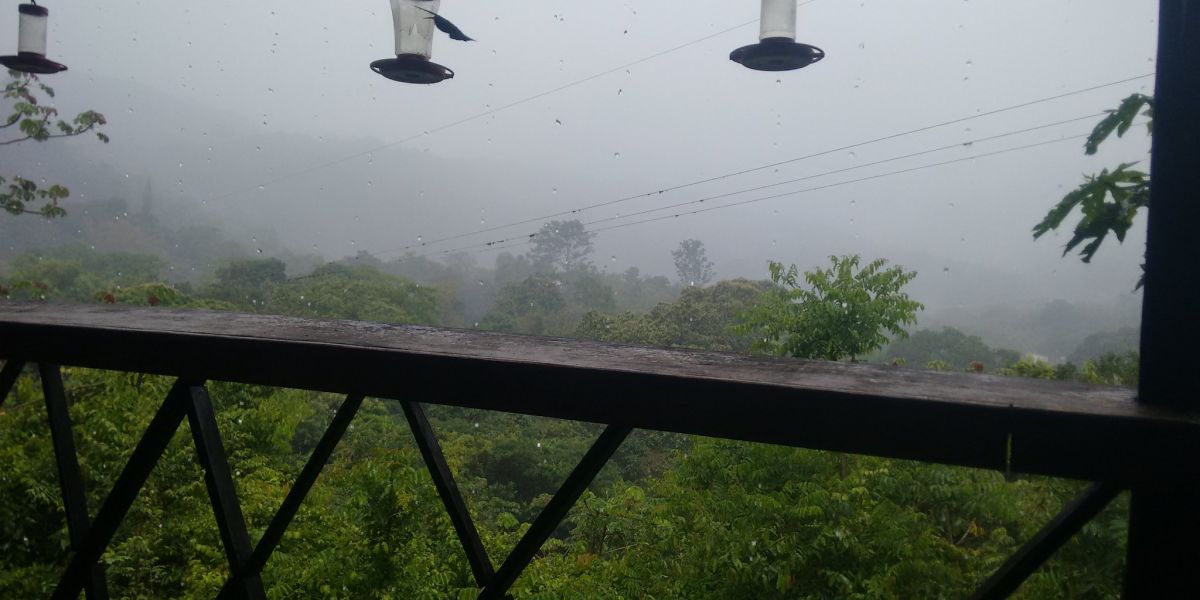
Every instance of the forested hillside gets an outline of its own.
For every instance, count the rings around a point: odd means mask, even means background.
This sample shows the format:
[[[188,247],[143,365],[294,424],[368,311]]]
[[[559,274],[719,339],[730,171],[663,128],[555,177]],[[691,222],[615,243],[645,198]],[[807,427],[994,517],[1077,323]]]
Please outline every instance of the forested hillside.
[[[702,244],[681,244],[680,280],[603,272],[593,266],[587,232],[579,227],[522,255],[501,255],[495,269],[480,268],[464,258],[443,263],[415,256],[388,262],[363,254],[294,275],[282,259],[241,256],[220,263],[207,281],[172,278],[171,259],[151,254],[103,254],[78,245],[21,254],[4,266],[0,293],[11,301],[128,304],[471,327],[632,343],[843,360],[857,357],[906,366],[1131,385],[1136,379],[1135,355],[1101,354],[1079,365],[1053,364],[1011,350],[995,349],[955,328],[909,334],[922,307],[904,288],[917,274],[883,261],[834,256],[826,265],[772,266],[762,281],[690,279],[706,262]],[[636,431],[513,589],[516,598],[770,598],[957,598],[967,594],[1082,487],[1079,483],[807,450],[799,450]],[[474,598],[472,577],[397,403],[368,399],[264,574],[270,597]],[[501,561],[600,430],[593,425],[430,405],[431,419],[493,558]],[[209,598],[224,581],[227,568],[194,453],[181,431],[104,559],[116,596]],[[0,412],[0,562],[0,597],[37,597],[48,593],[65,563],[67,537],[37,376],[28,370]],[[261,532],[342,399],[319,393],[214,383],[211,391],[253,538]],[[171,382],[158,377],[69,369],[65,373],[80,458],[93,511]],[[1126,523],[1124,498],[1091,524],[1021,590],[1023,597],[1117,597]]]

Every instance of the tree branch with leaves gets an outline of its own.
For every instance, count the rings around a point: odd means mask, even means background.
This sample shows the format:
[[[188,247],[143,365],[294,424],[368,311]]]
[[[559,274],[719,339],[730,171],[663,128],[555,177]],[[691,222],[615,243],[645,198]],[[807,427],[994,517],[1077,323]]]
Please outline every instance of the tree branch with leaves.
[[[41,82],[36,75],[9,70],[10,81],[5,85],[3,97],[12,112],[0,122],[0,133],[15,127],[16,136],[0,140],[0,146],[10,146],[26,142],[42,142],[59,138],[75,137],[91,132],[102,142],[109,143],[109,137],[96,129],[108,123],[103,114],[92,110],[81,112],[69,121],[59,118],[58,110],[40,97],[55,98],[54,89]],[[33,180],[19,176],[0,177],[0,208],[14,215],[35,214],[48,218],[64,216],[66,212],[58,203],[69,196],[70,192],[66,187],[55,183],[43,188]]]
[[[1051,230],[1057,230],[1066,218],[1077,209],[1082,215],[1063,251],[1064,256],[1082,244],[1079,254],[1082,261],[1088,264],[1110,232],[1122,243],[1139,210],[1148,206],[1150,199],[1150,177],[1148,173],[1132,168],[1138,163],[1122,163],[1112,170],[1104,169],[1098,174],[1086,176],[1082,184],[1062,198],[1032,230],[1035,240]],[[1148,118],[1145,124],[1148,134],[1153,134],[1153,98],[1143,94],[1133,94],[1122,101],[1118,108],[1110,111],[1095,127],[1086,140],[1084,153],[1094,156],[1102,143],[1114,133],[1120,138],[1131,129],[1139,116]],[[1140,279],[1136,287],[1143,285]]]

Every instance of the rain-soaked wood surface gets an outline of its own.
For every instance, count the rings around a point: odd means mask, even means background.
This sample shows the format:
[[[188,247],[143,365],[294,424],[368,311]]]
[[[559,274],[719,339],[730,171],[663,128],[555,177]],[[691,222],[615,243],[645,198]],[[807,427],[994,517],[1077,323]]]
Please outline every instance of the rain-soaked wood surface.
[[[659,430],[987,468],[1108,481],[1149,481],[1200,476],[1200,415],[1136,403],[1129,389],[963,373],[747,356],[441,328],[247,314],[139,308],[0,303],[0,358],[250,383],[445,404]]]

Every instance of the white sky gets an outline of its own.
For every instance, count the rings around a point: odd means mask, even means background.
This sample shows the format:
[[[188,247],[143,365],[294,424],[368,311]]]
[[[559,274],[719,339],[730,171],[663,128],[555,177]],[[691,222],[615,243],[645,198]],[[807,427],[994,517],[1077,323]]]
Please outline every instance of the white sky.
[[[667,0],[637,3],[542,1],[504,3],[443,0],[441,12],[479,42],[464,44],[437,36],[433,59],[456,70],[456,78],[434,86],[399,85],[373,74],[366,65],[392,53],[391,20],[387,2],[46,2],[51,11],[50,56],[71,68],[46,80],[59,88],[63,112],[92,107],[110,116],[111,146],[75,141],[61,146],[130,177],[123,183],[76,183],[79,196],[125,193],[136,201],[148,175],[162,194],[220,216],[240,235],[270,238],[333,258],[362,249],[377,251],[660,189],[1154,71],[1156,1],[1148,0],[816,0],[800,8],[799,39],[825,49],[828,58],[804,70],[778,74],[749,71],[727,60],[730,50],[757,40],[755,23],[476,120],[435,129],[757,19],[757,1]],[[1145,239],[1140,230],[1119,247],[1112,239],[1090,267],[1059,257],[1064,238],[1031,241],[1030,228],[1086,172],[1147,155],[1148,139],[1137,131],[1092,159],[1082,156],[1081,142],[1069,142],[603,233],[597,239],[598,265],[671,274],[669,251],[684,237],[704,240],[721,276],[765,277],[768,258],[810,266],[837,252],[885,257],[920,271],[917,297],[943,306],[1008,298],[1110,299],[1130,292]],[[1135,91],[1152,92],[1152,77],[1101,90],[717,182],[581,213],[586,221],[810,175],[1099,112]],[[1080,122],[779,187],[774,194],[1084,133],[1093,121]],[[16,9],[0,11],[0,45],[15,46]],[[528,225],[436,247],[449,248],[536,231]],[[415,136],[412,140],[316,170],[309,168]]]

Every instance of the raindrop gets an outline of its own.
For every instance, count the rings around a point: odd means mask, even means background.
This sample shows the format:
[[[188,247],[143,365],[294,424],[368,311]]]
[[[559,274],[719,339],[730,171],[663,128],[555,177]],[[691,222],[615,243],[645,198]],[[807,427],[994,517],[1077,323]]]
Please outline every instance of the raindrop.
[[[617,257],[614,255],[612,255],[611,258],[611,262],[617,262]]]
[[[479,286],[483,287],[485,284],[483,280],[478,280],[478,282],[477,282]]]
[[[613,157],[619,159],[621,156],[620,152],[614,152]]]

